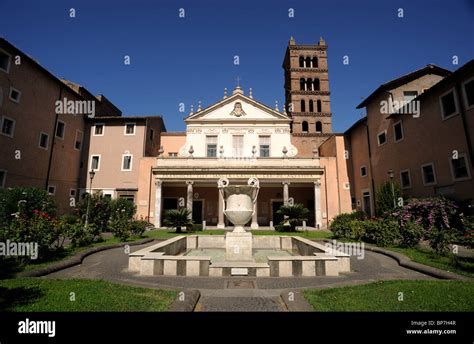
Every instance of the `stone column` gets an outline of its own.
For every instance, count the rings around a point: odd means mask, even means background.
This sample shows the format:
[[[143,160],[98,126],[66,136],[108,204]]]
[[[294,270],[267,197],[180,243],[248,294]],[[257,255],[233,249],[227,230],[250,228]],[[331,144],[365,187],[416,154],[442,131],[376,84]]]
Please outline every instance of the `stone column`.
[[[155,200],[155,219],[154,224],[156,228],[160,228],[161,226],[162,206],[162,181],[160,180],[156,180],[155,183],[156,187]]]
[[[186,181],[187,187],[187,201],[186,206],[189,212],[188,218],[191,219],[192,219],[193,200],[193,181]]]
[[[257,202],[255,202],[254,207],[254,212],[252,216],[251,229],[258,229],[259,225],[258,224],[257,218],[258,214],[257,213]]]
[[[321,201],[320,188],[321,184],[320,180],[318,180],[314,182],[314,194],[315,214],[315,227],[317,228],[321,228],[322,224],[321,211]]]
[[[289,187],[290,182],[284,181],[283,183],[282,181],[283,187],[283,201],[284,205],[288,205],[289,195]]]
[[[224,215],[223,210],[224,212],[224,202],[220,194],[219,189],[218,192],[218,222],[217,227],[221,229],[225,228]]]

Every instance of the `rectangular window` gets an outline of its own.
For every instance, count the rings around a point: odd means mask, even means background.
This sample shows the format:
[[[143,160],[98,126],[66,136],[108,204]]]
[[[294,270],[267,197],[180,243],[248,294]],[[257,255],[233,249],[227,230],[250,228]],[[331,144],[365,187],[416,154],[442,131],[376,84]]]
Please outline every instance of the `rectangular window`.
[[[81,150],[82,146],[83,136],[83,132],[78,130],[76,130],[75,146],[73,147],[77,150]]]
[[[54,196],[56,192],[56,186],[52,185],[49,185],[48,188],[48,194],[52,196]]]
[[[149,130],[149,140],[152,141],[153,141],[154,137],[154,131],[151,127]]]
[[[15,128],[15,121],[12,119],[4,116],[2,117],[1,126],[1,133],[6,136],[13,137]]]
[[[421,166],[422,172],[423,184],[426,186],[432,185],[436,184],[436,178],[435,173],[434,166],[431,162],[430,164],[426,164]]]
[[[206,156],[209,157],[216,157],[217,155],[217,136],[206,136]]]
[[[470,173],[469,168],[467,162],[467,158],[465,154],[460,154],[457,159],[451,159],[451,168],[453,179],[453,180],[458,181],[468,179],[470,178]]]
[[[7,171],[3,170],[0,170],[0,188],[5,188],[6,182]]]
[[[366,166],[361,166],[360,171],[361,176],[363,177],[367,176],[367,170]]]
[[[169,157],[177,157],[178,155],[178,153],[176,152],[170,152],[168,153]]]
[[[395,123],[393,127],[394,131],[394,141],[397,142],[402,140],[403,138],[403,131],[402,122],[400,121],[396,123]]]
[[[135,123],[126,123],[125,126],[125,135],[135,135]]]
[[[49,141],[49,135],[43,132],[40,132],[39,141],[39,148],[46,149],[46,150],[48,149]]]
[[[90,170],[93,170],[98,171],[100,168],[100,155],[91,155],[91,161]]]
[[[70,189],[70,190],[69,194],[70,198],[75,198],[76,196],[76,189]]]
[[[442,116],[443,120],[451,117],[457,114],[458,112],[457,102],[455,98],[455,92],[456,91],[452,90],[446,93],[440,97]]]
[[[473,78],[464,83],[463,88],[464,96],[467,110],[468,109],[470,109],[472,107],[474,107],[474,78]]]
[[[377,136],[378,144],[379,146],[385,144],[387,142],[386,131],[384,131],[380,133]]]
[[[65,123],[63,121],[59,120],[58,121],[56,127],[56,134],[55,134],[57,138],[64,139],[65,133]]]
[[[401,185],[403,189],[406,189],[411,187],[411,180],[409,170],[405,170],[400,172],[400,177]]]
[[[9,96],[10,100],[11,100],[16,103],[19,103],[20,101],[21,96],[21,92],[18,90],[12,87],[10,87],[10,91]]]
[[[270,136],[259,136],[260,158],[261,157],[270,157]]]
[[[409,102],[410,102],[418,96],[418,92],[416,91],[404,91],[403,93],[404,101],[408,103]]]
[[[104,124],[101,123],[101,124],[98,123],[94,125],[94,132],[93,136],[103,136],[104,134]]]
[[[130,154],[126,154],[122,155],[122,171],[131,171],[132,169],[132,157],[134,157]]]
[[[233,140],[233,157],[242,157],[243,155],[243,142],[244,136],[242,135],[234,135],[232,136]]]
[[[2,50],[0,50],[0,70],[2,70],[4,72],[9,73],[11,57],[11,55]]]

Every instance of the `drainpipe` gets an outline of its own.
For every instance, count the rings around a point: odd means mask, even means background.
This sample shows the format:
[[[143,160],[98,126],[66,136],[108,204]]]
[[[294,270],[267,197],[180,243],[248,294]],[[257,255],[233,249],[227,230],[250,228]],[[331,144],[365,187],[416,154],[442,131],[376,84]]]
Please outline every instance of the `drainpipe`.
[[[375,193],[375,184],[373,176],[373,171],[371,155],[370,135],[368,124],[368,121],[366,125],[366,127],[368,151],[369,159],[369,165],[371,177],[371,186],[372,190],[371,194],[371,198],[373,205],[374,214],[376,214],[376,210]],[[368,114],[367,116],[367,122],[368,120]],[[354,170],[354,176],[356,172]]]
[[[51,167],[52,163],[53,155],[55,144],[55,135],[58,118],[58,112],[57,114],[55,110],[55,119],[53,129],[52,138],[51,142],[49,159],[48,163],[47,174],[45,184],[45,190],[48,191],[48,187],[50,178]],[[60,101],[62,96],[62,92],[63,88],[61,86],[60,89],[58,100]]]

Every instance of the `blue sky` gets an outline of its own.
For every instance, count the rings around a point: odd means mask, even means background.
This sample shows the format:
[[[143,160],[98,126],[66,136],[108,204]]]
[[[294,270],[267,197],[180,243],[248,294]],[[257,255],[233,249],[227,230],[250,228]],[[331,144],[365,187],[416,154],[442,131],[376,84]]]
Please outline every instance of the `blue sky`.
[[[34,58],[56,75],[81,84],[95,94],[103,93],[121,109],[125,115],[163,115],[168,131],[184,130],[183,114],[178,111],[179,103],[186,103],[186,111],[200,100],[205,107],[221,99],[224,87],[234,89],[238,75],[245,92],[252,86],[255,99],[273,107],[276,99],[282,105],[284,98],[282,62],[289,37],[294,36],[297,43],[313,44],[323,36],[329,46],[328,55],[334,132],[344,131],[364,113],[354,108],[381,83],[430,63],[454,70],[474,57],[474,0],[447,1],[437,0],[386,1],[244,0],[237,1],[221,0],[118,0],[114,1],[62,0],[27,1],[23,0],[0,0],[0,35]],[[452,65],[452,55],[459,56],[459,66]],[[76,18],[69,18],[69,8],[76,9]],[[131,65],[124,65],[124,55],[131,56]],[[295,18],[288,18],[289,7],[295,10]],[[233,65],[235,55],[240,56],[240,66]],[[349,55],[349,65],[343,65],[343,55]],[[179,8],[185,9],[185,18],[179,18]],[[404,18],[397,17],[399,7],[403,9]]]

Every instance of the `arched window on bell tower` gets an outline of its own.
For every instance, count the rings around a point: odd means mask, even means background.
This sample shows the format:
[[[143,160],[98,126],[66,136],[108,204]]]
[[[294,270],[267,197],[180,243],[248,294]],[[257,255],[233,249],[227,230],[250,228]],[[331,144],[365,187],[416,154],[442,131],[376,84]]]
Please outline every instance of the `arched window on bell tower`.
[[[299,58],[299,67],[304,67],[304,61],[305,63],[304,59],[304,58],[305,57],[301,56]]]
[[[308,78],[306,82],[306,89],[309,90],[314,90],[313,87],[313,82],[311,78]]]
[[[304,78],[301,78],[300,81],[300,90],[305,90],[306,83]]]
[[[319,92],[320,88],[320,80],[318,79],[314,79],[313,84],[313,90],[318,90]]]
[[[303,133],[307,133],[308,131],[308,123],[307,121],[303,121],[302,124],[302,131]]]
[[[317,57],[313,57],[312,60],[312,67],[314,68],[318,68],[318,59]]]
[[[311,66],[311,59],[310,57],[306,57],[305,62],[305,66],[306,68],[310,68]]]
[[[314,112],[314,105],[313,100],[309,100],[309,112]]]
[[[306,109],[305,104],[306,106],[305,100],[301,100],[301,112],[306,112]]]
[[[322,125],[321,121],[317,121],[316,124],[316,132],[318,133],[322,133]]]
[[[321,100],[318,99],[317,102],[317,112],[322,112],[322,107]]]

